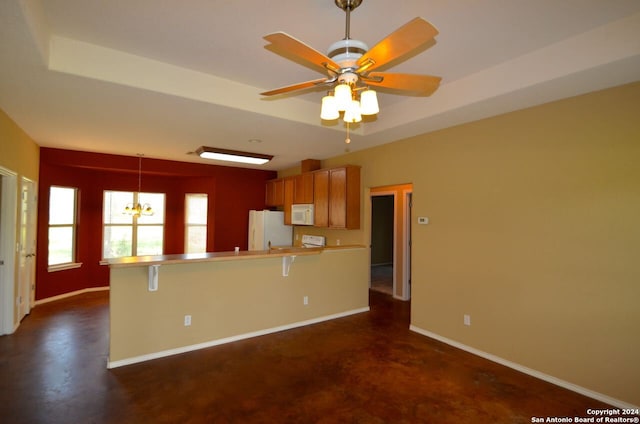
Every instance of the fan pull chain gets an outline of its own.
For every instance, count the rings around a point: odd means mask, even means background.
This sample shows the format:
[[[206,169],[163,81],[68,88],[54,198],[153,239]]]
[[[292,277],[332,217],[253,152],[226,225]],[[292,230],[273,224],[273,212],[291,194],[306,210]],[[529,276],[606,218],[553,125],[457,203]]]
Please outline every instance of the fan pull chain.
[[[346,137],[345,142],[346,144],[350,144],[351,140],[349,136],[350,134],[349,129],[350,131],[350,125],[348,121],[346,124]]]

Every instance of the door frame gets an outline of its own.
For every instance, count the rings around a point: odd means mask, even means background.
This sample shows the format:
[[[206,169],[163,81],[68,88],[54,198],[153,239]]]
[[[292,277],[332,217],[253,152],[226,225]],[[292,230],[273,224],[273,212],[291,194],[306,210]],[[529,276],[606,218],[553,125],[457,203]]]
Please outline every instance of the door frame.
[[[369,188],[370,203],[373,196],[393,195],[394,201],[394,245],[393,250],[394,254],[393,263],[393,297],[397,299],[407,301],[411,299],[410,286],[411,254],[410,244],[411,218],[411,207],[410,202],[412,198],[413,187],[412,183],[376,187]],[[373,220],[370,216],[370,222]]]
[[[24,317],[30,313],[35,301],[35,264],[36,242],[37,204],[37,185],[35,181],[23,176],[21,177],[20,194],[20,211],[19,224],[20,230],[18,267],[17,276],[18,289],[17,294],[18,317],[17,321],[20,322]],[[27,240],[22,240],[24,236]]]
[[[0,301],[2,313],[0,313],[0,335],[9,334],[13,333],[17,329],[14,321],[15,301],[15,272],[17,220],[16,212],[17,208],[18,185],[17,184],[17,173],[9,170],[0,166],[0,182],[2,185],[2,189],[0,202],[2,206],[0,209],[0,233],[3,235],[0,238],[0,253],[2,253],[4,263],[0,268]]]
[[[398,252],[397,215],[396,211],[397,203],[397,192],[393,190],[385,191],[379,191],[374,188],[372,188],[370,192],[371,216],[370,222],[373,223],[373,197],[389,196],[393,196],[393,242],[392,265],[393,269],[392,274],[392,293],[394,297],[396,297],[397,289],[397,275],[396,271]],[[371,260],[371,253],[369,256],[370,263],[368,264],[372,267]],[[370,239],[373,237],[370,233]]]
[[[402,211],[404,222],[403,229],[404,233],[403,248],[405,253],[403,263],[404,270],[403,277],[403,291],[406,295],[407,300],[411,298],[411,271],[412,245],[411,243],[412,239],[411,235],[412,219],[412,208],[413,194],[412,189],[408,190],[403,190],[402,195],[404,200],[403,205],[403,211]]]

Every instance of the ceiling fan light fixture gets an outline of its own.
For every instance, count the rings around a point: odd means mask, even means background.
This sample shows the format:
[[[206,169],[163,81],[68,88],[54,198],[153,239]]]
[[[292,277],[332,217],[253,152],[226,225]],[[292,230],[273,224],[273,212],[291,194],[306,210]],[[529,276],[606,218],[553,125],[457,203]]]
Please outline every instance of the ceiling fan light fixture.
[[[334,91],[335,93],[335,97],[338,111],[345,111],[350,104],[352,98],[352,94],[350,85],[345,83],[341,83],[336,86]]]
[[[360,98],[360,111],[362,115],[374,115],[379,113],[379,108],[376,91],[368,89],[361,93]]]
[[[353,99],[355,100],[351,100],[349,105],[345,111],[344,115],[343,120],[348,123],[357,123],[362,121],[360,106],[360,101]]]
[[[263,36],[270,44],[266,47],[280,53],[284,51],[295,57],[295,61],[311,66],[315,70],[329,75],[323,79],[318,79],[290,85],[261,93],[267,97],[323,85],[332,85],[334,94],[323,97],[320,115],[322,120],[332,120],[342,118],[347,124],[347,143],[350,140],[348,134],[350,123],[362,122],[362,115],[376,115],[380,110],[376,92],[367,88],[369,84],[383,90],[406,91],[413,95],[428,96],[439,86],[441,78],[428,75],[380,72],[385,67],[391,66],[407,57],[434,39],[439,32],[432,24],[420,17],[416,17],[390,34],[370,48],[365,43],[350,36],[350,13],[360,6],[363,0],[334,0],[336,6],[345,12],[345,34],[344,38],[331,44],[325,55],[299,40],[281,31]]]
[[[322,99],[321,116],[320,114],[321,119],[326,120],[333,120],[338,119],[340,115],[336,99],[333,95],[329,94],[323,97]]]
[[[357,60],[366,53],[369,49],[367,44],[359,40],[353,39],[342,39],[330,45],[327,56],[342,67],[345,68],[356,66]]]
[[[261,165],[270,161],[273,157],[272,155],[268,155],[255,153],[232,150],[203,146],[202,146],[195,151],[201,158],[208,159],[241,163]]]

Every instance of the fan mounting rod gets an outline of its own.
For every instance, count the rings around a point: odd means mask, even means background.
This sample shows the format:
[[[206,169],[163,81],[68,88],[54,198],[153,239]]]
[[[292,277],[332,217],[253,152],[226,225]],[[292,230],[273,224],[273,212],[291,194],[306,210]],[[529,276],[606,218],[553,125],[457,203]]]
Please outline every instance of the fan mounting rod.
[[[341,9],[346,11],[347,9],[352,10],[353,10],[359,6],[362,2],[362,0],[335,0],[335,4]]]
[[[350,12],[358,7],[362,2],[362,0],[335,0],[335,4],[344,11],[345,11],[346,15],[345,35],[345,39],[350,39]]]

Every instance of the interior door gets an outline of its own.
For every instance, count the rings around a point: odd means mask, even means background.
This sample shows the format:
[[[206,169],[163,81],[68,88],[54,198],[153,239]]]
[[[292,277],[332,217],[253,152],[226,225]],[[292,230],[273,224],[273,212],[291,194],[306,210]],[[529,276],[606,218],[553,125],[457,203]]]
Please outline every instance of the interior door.
[[[21,193],[20,222],[19,261],[18,280],[19,284],[18,299],[18,321],[23,319],[30,312],[35,295],[35,263],[36,241],[35,233],[36,213],[35,200],[36,198],[34,182],[26,178],[22,178]]]
[[[16,174],[4,168],[0,167],[0,285],[0,335],[7,334],[11,334],[14,330],[14,309],[15,303],[14,288],[15,276],[14,269],[15,262],[16,228],[17,222],[16,211],[17,193],[18,187]]]

